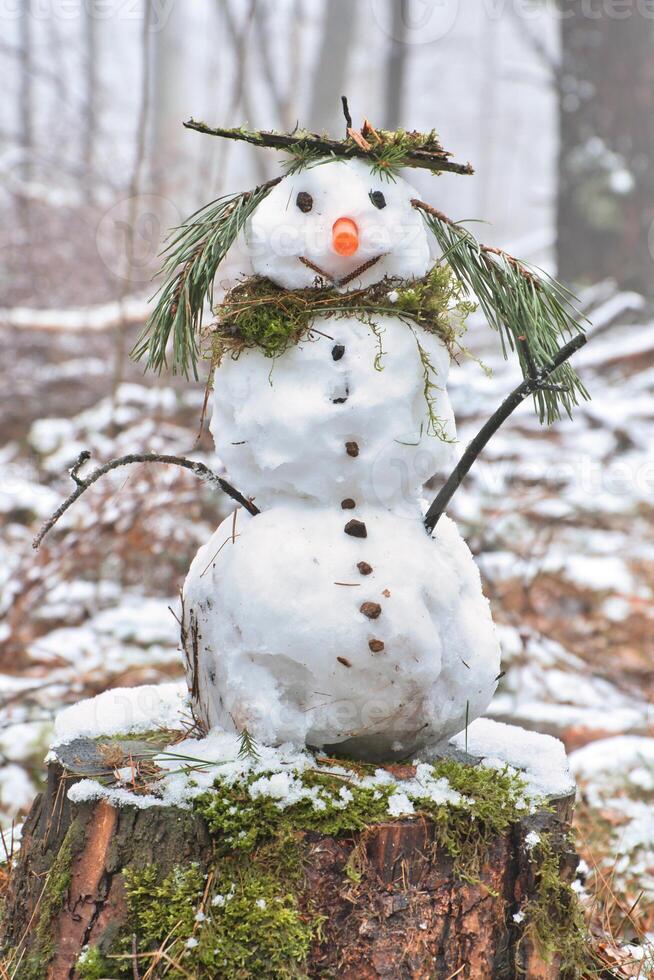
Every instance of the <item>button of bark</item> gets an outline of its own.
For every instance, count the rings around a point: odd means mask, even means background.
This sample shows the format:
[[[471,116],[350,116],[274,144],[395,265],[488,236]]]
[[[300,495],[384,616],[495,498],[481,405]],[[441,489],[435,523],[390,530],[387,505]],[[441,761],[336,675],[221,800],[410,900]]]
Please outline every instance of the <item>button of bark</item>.
[[[341,501],[341,505],[342,509],[355,509],[356,505],[355,501],[351,498],[347,498]]]
[[[311,211],[313,206],[313,197],[307,192],[301,191],[297,194],[296,201],[297,206],[303,213],[307,213]]]
[[[337,656],[337,661],[349,669],[352,665],[350,661],[346,658],[341,656]]]
[[[359,454],[359,447],[357,443],[353,441],[348,441],[350,442],[346,442],[345,446],[347,454],[351,457],[357,457]]]
[[[367,538],[367,529],[365,523],[359,520],[351,519],[345,526],[344,530],[346,534],[360,538]]]
[[[364,561],[360,561],[357,565],[358,569],[362,575],[368,575],[372,573],[373,569],[371,565]]]
[[[382,611],[381,604],[367,601],[360,606],[360,610],[364,616],[370,619],[377,619],[380,615]]]
[[[383,651],[385,646],[382,640],[375,639],[371,639],[368,644],[370,649],[372,653],[379,653]]]
[[[341,344],[335,344],[332,350],[332,357],[334,361],[340,360],[343,356],[345,352],[345,346]]]

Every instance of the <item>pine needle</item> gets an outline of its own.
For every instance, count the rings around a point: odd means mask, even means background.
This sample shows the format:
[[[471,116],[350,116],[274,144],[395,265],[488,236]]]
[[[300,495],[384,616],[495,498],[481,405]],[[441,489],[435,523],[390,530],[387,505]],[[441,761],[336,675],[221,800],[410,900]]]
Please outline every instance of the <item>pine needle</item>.
[[[238,757],[242,759],[249,758],[256,761],[261,757],[255,740],[246,727],[239,734],[239,744]]]
[[[584,330],[583,317],[574,307],[574,296],[555,280],[544,273],[540,274],[502,250],[483,245],[465,228],[425,202],[413,199],[412,205],[420,210],[427,225],[436,238],[444,256],[457,277],[466,288],[474,293],[489,323],[499,334],[505,359],[510,351],[516,353],[525,379],[534,377],[551,362],[563,342]],[[549,424],[561,417],[562,411],[571,417],[572,409],[580,400],[589,398],[588,392],[572,367],[565,362],[551,375],[551,384],[534,392],[535,407],[540,421]]]
[[[164,280],[155,309],[132,351],[132,357],[137,360],[145,358],[147,367],[159,373],[167,366],[169,342],[172,336],[171,371],[188,377],[190,369],[196,379],[199,353],[199,340],[205,304],[213,305],[213,283],[218,267],[249,217],[281,177],[259,186],[253,190],[218,198],[189,217],[173,234],[164,252],[165,259],[161,270]]]

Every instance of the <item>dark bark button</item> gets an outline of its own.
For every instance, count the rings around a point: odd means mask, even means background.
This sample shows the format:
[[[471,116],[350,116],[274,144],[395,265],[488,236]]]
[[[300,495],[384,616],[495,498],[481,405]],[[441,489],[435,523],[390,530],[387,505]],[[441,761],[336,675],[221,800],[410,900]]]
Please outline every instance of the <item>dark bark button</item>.
[[[381,605],[377,603],[368,601],[363,603],[360,607],[360,610],[364,616],[370,619],[377,619],[380,615],[382,611]]]
[[[351,519],[345,526],[344,530],[346,534],[360,538],[367,538],[367,529],[365,523],[359,520]]]
[[[368,644],[370,649],[372,653],[381,653],[384,649],[384,645],[383,641],[376,639],[370,639]]]
[[[349,669],[352,665],[350,661],[346,658],[342,656],[337,656],[337,661]]]
[[[296,205],[303,213],[307,213],[311,211],[313,206],[313,197],[307,192],[301,191],[297,194],[296,201]]]
[[[351,457],[357,457],[359,454],[359,447],[357,443],[353,441],[348,441],[350,442],[346,442],[345,446],[347,454]]]
[[[334,361],[340,360],[343,356],[345,352],[345,346],[341,344],[335,344],[332,350],[332,357]]]
[[[373,569],[371,565],[364,561],[360,561],[357,565],[358,569],[362,575],[368,575],[372,573]]]
[[[341,505],[342,509],[355,509],[356,505],[355,501],[351,498],[347,498],[341,501]]]

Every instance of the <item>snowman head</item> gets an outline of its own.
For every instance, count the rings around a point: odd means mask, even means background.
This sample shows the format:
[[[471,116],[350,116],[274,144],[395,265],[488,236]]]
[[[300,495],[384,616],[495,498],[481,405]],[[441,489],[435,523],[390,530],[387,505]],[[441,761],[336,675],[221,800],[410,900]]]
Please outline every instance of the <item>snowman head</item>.
[[[309,288],[317,282],[343,289],[364,287],[388,277],[411,279],[423,276],[431,266],[428,236],[421,214],[410,203],[417,193],[404,179],[385,180],[372,172],[369,164],[362,160],[349,159],[321,163],[284,178],[258,206],[246,225],[246,240],[255,274],[268,278],[285,289]]]

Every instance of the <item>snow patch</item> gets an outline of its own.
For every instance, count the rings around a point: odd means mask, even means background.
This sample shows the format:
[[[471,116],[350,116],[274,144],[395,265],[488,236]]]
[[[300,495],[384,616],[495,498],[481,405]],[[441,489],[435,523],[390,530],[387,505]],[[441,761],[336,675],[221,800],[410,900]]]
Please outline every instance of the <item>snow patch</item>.
[[[481,764],[493,768],[502,768],[507,765],[521,774],[525,779],[529,793],[537,797],[568,795],[575,791],[575,783],[571,775],[563,743],[554,737],[534,732],[481,717],[473,722],[467,729],[450,740],[450,744],[474,757],[482,760]]]
[[[117,688],[106,691],[94,698],[83,701],[60,712],[55,719],[53,749],[82,737],[95,738],[103,735],[107,736],[143,732],[159,729],[179,730],[183,728],[182,721],[183,716],[189,717],[185,683],[174,682],[160,685],[146,685],[130,688]]]

